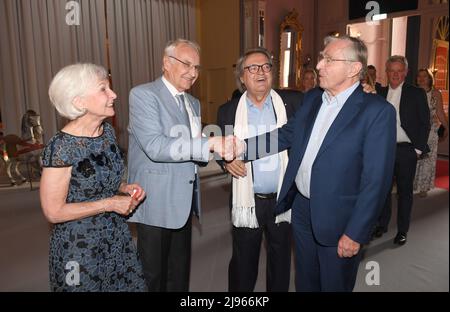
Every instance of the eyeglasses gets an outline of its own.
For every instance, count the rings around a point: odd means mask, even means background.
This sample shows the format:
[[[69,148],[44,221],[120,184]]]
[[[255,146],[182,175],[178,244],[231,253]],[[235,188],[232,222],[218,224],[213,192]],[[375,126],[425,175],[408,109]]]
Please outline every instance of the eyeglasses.
[[[167,56],[169,57],[176,60],[182,64],[183,64],[186,69],[190,71],[192,69],[193,69],[197,72],[199,72],[201,70],[201,66],[199,65],[193,65],[189,63],[182,61],[179,59],[173,56]]]
[[[359,62],[355,60],[345,59],[337,59],[327,56],[326,56],[323,52],[319,53],[317,64],[324,60],[326,66],[334,62],[339,62],[337,61],[346,62]]]
[[[267,73],[271,71],[272,67],[272,65],[268,63],[266,63],[261,65],[253,64],[252,64],[248,66],[244,67],[244,71],[246,68],[251,74],[255,74],[259,72],[260,69],[262,69],[263,73]]]

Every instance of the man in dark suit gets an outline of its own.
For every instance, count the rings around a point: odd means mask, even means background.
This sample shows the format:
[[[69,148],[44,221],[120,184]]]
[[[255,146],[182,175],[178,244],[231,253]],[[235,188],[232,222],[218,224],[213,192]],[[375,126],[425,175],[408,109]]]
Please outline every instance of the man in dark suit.
[[[397,146],[394,176],[397,184],[398,202],[398,213],[397,222],[398,232],[394,240],[395,244],[402,245],[406,243],[410,223],[410,219],[413,201],[413,185],[416,169],[417,159],[429,152],[429,148],[427,144],[430,128],[430,115],[425,91],[422,89],[404,82],[406,76],[408,71],[408,63],[406,57],[396,55],[390,57],[386,63],[386,72],[389,83],[387,87],[382,88],[379,94],[385,98],[396,108],[397,116]],[[374,237],[379,237],[387,230],[391,215],[391,196],[389,192],[383,211],[380,216],[378,224],[374,232]]]
[[[274,212],[277,196],[284,172],[283,159],[287,161],[287,153],[281,153],[246,165],[240,159],[232,162],[219,162],[225,170],[233,175],[233,188],[231,202],[233,249],[232,258],[229,265],[229,291],[253,291],[257,280],[260,250],[263,232],[267,240],[267,291],[288,291],[290,276],[291,242],[290,211],[276,218]],[[222,133],[226,133],[228,125],[229,130],[235,129],[235,134],[243,134],[247,130],[245,137],[252,136],[269,131],[278,126],[282,126],[294,113],[302,101],[303,95],[300,91],[284,90],[276,91],[272,90],[272,56],[266,49],[258,48],[247,51],[238,61],[236,68],[236,76],[239,89],[245,93],[235,97],[220,107],[218,112],[217,123],[221,127]],[[245,206],[246,200],[250,204]]]
[[[278,199],[276,214],[282,213],[292,206],[292,227],[294,235],[296,259],[296,291],[352,291],[361,257],[361,245],[367,243],[390,186],[395,154],[395,108],[379,96],[365,93],[359,83],[367,65],[367,48],[361,40],[345,36],[325,38],[325,48],[320,54],[320,60],[317,66],[321,89],[315,89],[305,94],[302,106],[284,127],[267,135],[260,136],[247,140],[246,160],[258,157],[258,143],[278,140],[278,150],[290,149],[289,162]]]

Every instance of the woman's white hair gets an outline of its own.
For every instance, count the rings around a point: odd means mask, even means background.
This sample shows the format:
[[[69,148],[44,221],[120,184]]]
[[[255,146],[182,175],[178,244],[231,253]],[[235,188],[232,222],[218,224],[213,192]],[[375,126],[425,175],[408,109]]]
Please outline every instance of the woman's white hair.
[[[83,97],[95,86],[96,81],[108,79],[108,71],[103,67],[98,65],[87,63],[79,63],[64,67],[56,74],[51,83],[49,89],[49,96],[50,100],[60,115],[71,120],[77,119],[85,114],[86,110],[81,108],[77,108],[74,104],[74,100],[78,97]]]

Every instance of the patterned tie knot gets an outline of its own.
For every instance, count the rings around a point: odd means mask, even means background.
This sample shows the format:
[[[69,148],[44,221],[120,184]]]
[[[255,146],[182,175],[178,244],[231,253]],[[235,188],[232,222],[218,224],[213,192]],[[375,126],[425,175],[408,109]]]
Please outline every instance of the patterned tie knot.
[[[179,108],[183,111],[184,111],[184,105],[185,101],[184,96],[183,94],[180,94],[176,95],[176,96],[178,103]]]

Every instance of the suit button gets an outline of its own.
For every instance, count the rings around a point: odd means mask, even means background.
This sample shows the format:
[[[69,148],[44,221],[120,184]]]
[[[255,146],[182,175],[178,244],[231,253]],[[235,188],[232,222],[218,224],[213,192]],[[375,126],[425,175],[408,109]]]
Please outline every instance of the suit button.
[[[190,180],[189,183],[189,184],[193,184],[194,182],[194,180]]]

